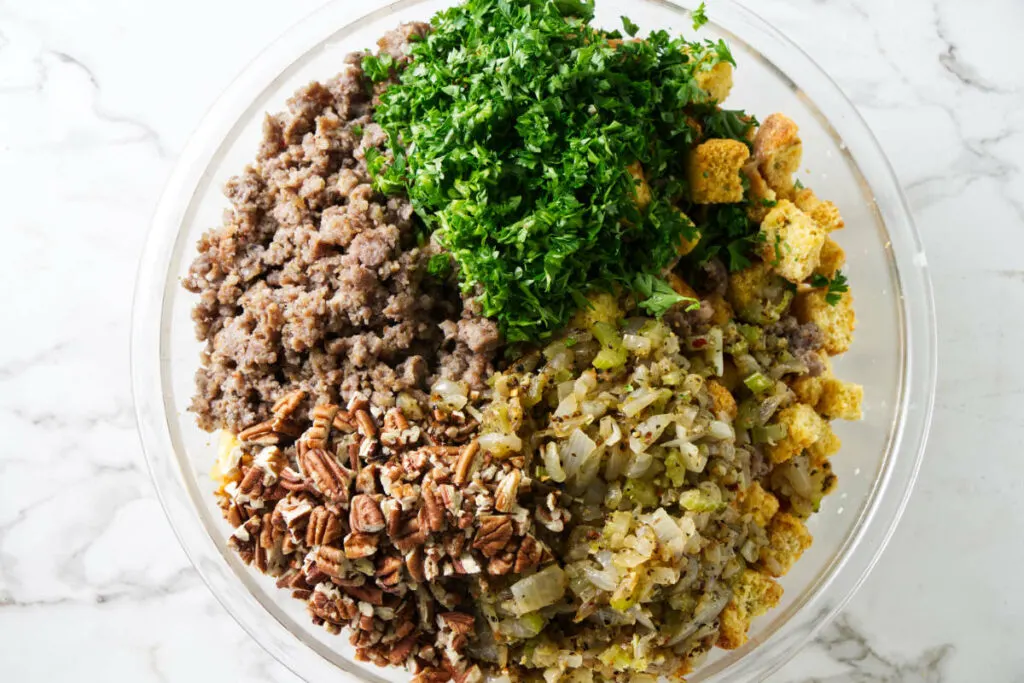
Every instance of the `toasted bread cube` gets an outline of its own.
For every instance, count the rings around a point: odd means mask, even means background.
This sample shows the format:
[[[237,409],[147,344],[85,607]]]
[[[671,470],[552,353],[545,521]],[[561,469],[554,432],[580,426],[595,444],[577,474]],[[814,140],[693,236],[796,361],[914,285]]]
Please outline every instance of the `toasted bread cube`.
[[[799,284],[809,277],[819,265],[820,253],[826,238],[826,233],[820,226],[788,200],[781,200],[766,216],[761,224],[761,231],[765,239],[761,247],[763,260],[771,265],[778,274],[794,284]]]
[[[758,169],[757,161],[750,161],[741,169],[748,181],[747,197],[750,202],[747,211],[748,218],[754,222],[760,224],[776,202],[777,196],[774,190],[769,187]]]
[[[688,161],[687,173],[693,202],[699,204],[734,203],[742,201],[744,192],[740,171],[749,157],[749,151],[746,145],[736,140],[720,139],[711,139],[697,146],[693,151]]]
[[[699,297],[695,290],[680,276],[673,272],[668,275],[667,280],[672,289],[678,294],[685,297],[699,300]]]
[[[713,312],[710,322],[714,325],[723,326],[734,317],[734,312],[731,306],[722,295],[715,293],[706,298],[711,307]]]
[[[738,411],[738,407],[735,399],[731,392],[724,386],[720,383],[714,380],[708,380],[705,385],[712,400],[713,404],[713,412],[717,415],[724,413],[731,420],[735,419]]]
[[[634,181],[635,201],[637,208],[641,211],[645,210],[650,203],[652,198],[650,186],[646,180],[643,168],[639,161],[634,161],[625,168]]]
[[[844,228],[844,222],[837,207],[830,201],[820,200],[810,188],[803,188],[795,192],[793,202],[803,211],[809,215],[828,232]]]
[[[758,324],[766,324],[777,321],[788,309],[793,296],[783,279],[774,273],[769,265],[763,262],[757,262],[747,268],[730,274],[727,292],[728,301],[732,306],[736,316],[747,322]]]
[[[729,96],[733,82],[733,68],[730,63],[720,61],[707,71],[699,69],[695,75],[695,79],[698,86],[709,94],[711,99],[720,104]]]
[[[803,521],[791,514],[783,512],[775,515],[769,524],[768,531],[769,545],[761,550],[760,561],[765,572],[775,577],[780,577],[786,574],[807,548],[811,546],[813,538]]]
[[[845,251],[831,238],[827,237],[821,249],[819,256],[819,263],[815,272],[828,278],[832,279],[838,271],[845,263]]]
[[[755,159],[762,175],[767,183],[780,197],[788,198],[793,195],[794,185],[792,176],[798,169],[802,156],[802,143],[799,137],[797,125],[790,118],[778,113],[768,116],[758,130],[753,143]]]
[[[765,490],[758,482],[754,482],[751,486],[742,492],[738,498],[740,513],[745,514],[751,514],[753,520],[758,526],[765,527],[778,511],[779,507],[779,501],[773,494]]]
[[[813,322],[823,331],[825,338],[823,348],[831,355],[843,354],[850,346],[856,323],[856,317],[853,309],[851,293],[843,292],[838,302],[834,306],[826,301],[826,292],[820,288],[798,294],[793,306],[794,314],[801,323]]]
[[[834,378],[826,378],[822,386],[822,391],[818,401],[815,405],[818,412],[827,419],[860,420],[862,415],[863,386],[847,382]]]
[[[841,441],[832,429],[830,423],[824,422],[823,431],[821,437],[813,444],[809,447],[808,451],[811,463],[816,465],[823,463],[830,457],[838,453],[841,447]]]
[[[811,406],[801,403],[797,403],[781,410],[778,416],[778,422],[785,425],[788,433],[774,445],[768,447],[768,451],[771,461],[776,464],[782,463],[798,455],[810,447],[823,436],[826,423]]]
[[[720,648],[732,650],[741,647],[747,640],[747,634],[752,619],[765,613],[777,605],[783,594],[783,589],[776,581],[762,573],[751,569],[744,569],[733,588],[733,596],[720,614],[720,629],[717,644]]]

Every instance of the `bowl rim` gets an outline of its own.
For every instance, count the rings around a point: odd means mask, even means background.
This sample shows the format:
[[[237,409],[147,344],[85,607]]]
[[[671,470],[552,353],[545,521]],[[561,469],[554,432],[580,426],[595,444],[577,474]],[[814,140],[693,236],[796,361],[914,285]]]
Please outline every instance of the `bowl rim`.
[[[850,133],[841,137],[831,123],[840,120],[858,136],[856,161],[847,150],[848,160],[868,190],[874,191],[876,216],[890,238],[889,266],[900,292],[899,311],[904,374],[899,388],[898,417],[891,432],[884,462],[860,517],[831,562],[791,609],[792,615],[764,638],[754,639],[721,667],[706,676],[701,669],[691,680],[709,682],[762,679],[783,665],[840,612],[867,577],[886,547],[908,502],[924,454],[933,407],[937,369],[937,336],[931,282],[923,246],[895,173],[869,126],[835,82],[797,44],[737,0],[717,0],[714,14],[757,29],[801,61],[819,91],[826,92],[811,101],[836,141],[850,140]],[[175,452],[165,404],[168,397],[162,370],[164,319],[172,286],[178,286],[167,255],[173,252],[196,191],[230,130],[253,109],[257,96],[287,74],[303,56],[333,37],[365,21],[382,18],[399,9],[421,4],[426,0],[367,0],[361,12],[353,12],[344,0],[332,0],[301,19],[259,54],[214,103],[184,148],[153,214],[150,232],[139,263],[133,302],[130,358],[135,415],[144,455],[158,498],[185,553],[217,600],[254,640],[300,678],[313,681],[329,671],[358,680],[384,681],[381,677],[328,660],[279,621],[272,631],[257,628],[250,617],[258,612],[269,613],[251,591],[242,603],[225,598],[227,586],[198,554],[197,545],[215,544],[190,503],[187,482],[173,457],[161,462],[156,453]],[[691,0],[643,0],[678,11],[690,9]],[[861,169],[869,165],[885,187],[885,197],[878,197],[878,185],[869,185]],[[791,78],[758,49],[754,52],[787,81]],[[820,100],[829,98],[830,117],[824,118]],[[828,588],[836,588],[840,596],[830,602],[825,599]],[[756,663],[747,654],[756,651],[761,655]],[[178,490],[167,484],[172,481],[181,485]]]

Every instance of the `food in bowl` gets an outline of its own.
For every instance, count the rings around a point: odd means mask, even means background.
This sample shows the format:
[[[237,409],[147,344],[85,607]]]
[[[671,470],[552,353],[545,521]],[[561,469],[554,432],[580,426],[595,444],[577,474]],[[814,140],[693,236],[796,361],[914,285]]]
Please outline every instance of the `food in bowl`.
[[[409,667],[419,680],[644,680],[687,675],[712,647],[739,648],[752,619],[777,604],[783,590],[777,582],[812,542],[804,521],[837,484],[827,460],[840,448],[829,421],[860,418],[861,389],[834,377],[829,358],[849,348],[855,321],[840,248],[830,235],[844,226],[838,210],[793,179],[802,151],[796,123],[777,113],[764,120],[723,108],[734,66],[726,45],[652,34],[643,40],[595,28],[586,3],[469,0],[423,24],[404,25],[381,39],[378,52],[349,55],[338,77],[302,88],[284,114],[268,117],[256,162],[228,184],[225,223],[204,237],[185,285],[201,297],[194,314],[204,349],[193,406],[201,427],[223,432],[213,476],[235,550],[307,604],[314,621],[335,632],[347,629],[358,659]]]

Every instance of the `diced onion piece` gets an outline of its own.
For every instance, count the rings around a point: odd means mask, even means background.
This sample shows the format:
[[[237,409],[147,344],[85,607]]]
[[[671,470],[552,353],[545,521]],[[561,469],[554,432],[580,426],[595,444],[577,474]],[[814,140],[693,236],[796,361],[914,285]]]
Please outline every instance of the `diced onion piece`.
[[[725,422],[717,420],[715,420],[710,423],[708,430],[708,436],[713,439],[720,441],[733,440],[735,439],[735,433],[731,425]]]
[[[499,457],[514,453],[520,452],[522,448],[522,441],[516,434],[487,433],[480,436],[478,440],[481,448]]]
[[[620,409],[622,413],[628,417],[634,417],[651,405],[661,400],[671,399],[672,391],[667,389],[656,389],[648,387],[641,387],[628,394],[622,404]]]
[[[515,613],[520,616],[543,608],[556,603],[563,597],[568,583],[565,573],[557,564],[552,564],[546,568],[513,584],[511,588]]]
[[[635,452],[640,452],[645,450],[658,440],[666,429],[675,419],[673,415],[665,414],[653,416],[638,424],[631,430],[630,439],[630,448]]]
[[[431,389],[431,401],[441,406],[450,410],[460,410],[468,403],[468,387],[465,383],[452,381],[447,379],[441,379],[435,383]]]
[[[541,448],[542,460],[547,473],[553,481],[560,483],[566,481],[566,474],[562,468],[557,446],[554,442],[550,442]]]

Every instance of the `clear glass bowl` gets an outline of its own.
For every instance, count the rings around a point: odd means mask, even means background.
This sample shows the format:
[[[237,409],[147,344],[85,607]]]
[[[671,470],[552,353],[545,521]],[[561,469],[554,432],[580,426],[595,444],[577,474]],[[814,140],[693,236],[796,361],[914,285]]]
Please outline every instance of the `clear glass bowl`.
[[[728,38],[739,67],[729,104],[763,116],[781,110],[798,122],[804,143],[803,182],[840,206],[848,227],[836,236],[848,255],[847,271],[857,304],[858,324],[854,348],[835,363],[838,375],[865,385],[865,420],[837,427],[845,446],[833,462],[841,485],[809,523],[816,543],[782,581],[786,595],[780,607],[752,624],[750,643],[735,652],[716,652],[690,681],[759,681],[783,664],[841,609],[878,559],[906,503],[924,448],[935,386],[935,339],[933,307],[924,253],[893,171],[864,122],[832,81],[796,46],[750,11],[726,0],[716,0],[706,35]],[[363,1],[336,0],[305,19],[256,59],[217,103],[185,149],[156,212],[137,282],[132,341],[133,384],[139,429],[156,488],[181,543],[212,592],[247,631],[283,664],[308,681],[337,680],[339,675],[361,681],[408,680],[409,674],[355,662],[345,637],[333,636],[310,623],[301,603],[275,587],[273,581],[244,566],[225,546],[229,529],[216,507],[208,474],[215,452],[211,436],[199,430],[187,411],[200,347],[194,338],[190,310],[194,299],[179,286],[201,232],[219,223],[226,202],[219,188],[255,156],[263,112],[281,110],[288,96],[307,81],[332,77],[345,53],[375,45],[376,38],[402,21],[425,20],[452,0]],[[661,0],[599,0],[597,23],[618,28],[620,15],[627,14],[645,30],[660,28],[691,35],[691,19],[684,7]]]

